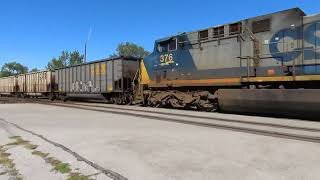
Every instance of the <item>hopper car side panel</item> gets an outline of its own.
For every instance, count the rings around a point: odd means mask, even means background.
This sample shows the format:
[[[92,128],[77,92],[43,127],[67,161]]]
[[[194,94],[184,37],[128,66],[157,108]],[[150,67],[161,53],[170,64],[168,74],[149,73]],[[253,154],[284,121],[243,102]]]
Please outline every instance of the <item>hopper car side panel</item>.
[[[15,93],[16,89],[16,85],[17,81],[15,76],[12,76],[8,77],[0,78],[0,95],[11,95]]]
[[[139,68],[139,59],[130,57],[115,57],[117,58],[104,59],[102,60],[74,66],[58,69],[55,72],[55,79],[58,85],[58,91],[61,96],[66,97],[89,98],[101,98],[106,99],[112,101],[118,101],[118,103],[128,95],[132,96],[132,91],[131,84],[135,74]]]
[[[54,76],[54,72],[46,71],[40,71],[38,72],[34,72],[26,74],[18,75],[17,78],[17,93],[23,96],[49,96],[54,90],[55,81]]]

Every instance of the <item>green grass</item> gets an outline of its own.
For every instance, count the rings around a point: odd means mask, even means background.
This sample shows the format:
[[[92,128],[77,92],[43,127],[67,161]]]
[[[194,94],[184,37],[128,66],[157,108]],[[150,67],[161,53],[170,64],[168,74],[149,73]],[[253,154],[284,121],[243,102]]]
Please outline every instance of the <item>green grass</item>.
[[[92,179],[88,176],[82,175],[79,173],[70,173],[67,179],[68,180],[94,180]]]
[[[56,159],[53,157],[49,157],[45,159],[45,161],[53,166],[55,166],[59,164],[60,162],[61,164],[61,161]]]
[[[15,167],[15,165],[12,159],[9,158],[11,154],[6,152],[7,149],[4,149],[3,146],[1,146],[0,151],[0,165],[4,167],[5,171],[0,173],[0,175],[8,174],[8,175],[12,177],[12,179],[19,180],[21,180],[22,179],[20,175],[18,170]]]
[[[14,139],[21,138],[21,136],[13,136],[9,137],[9,139]]]
[[[33,151],[32,154],[40,157],[44,159],[50,154],[48,153],[44,153],[40,151]]]
[[[1,152],[0,155],[0,163],[3,167],[11,169],[12,168],[15,166],[12,159],[9,158],[10,154],[9,153]]]
[[[54,170],[63,174],[68,173],[69,173],[73,170],[70,168],[70,164],[66,163],[61,163],[57,164],[54,168]]]
[[[14,139],[17,141],[6,144],[6,146],[21,145],[26,145],[30,144],[30,142],[22,139],[20,136],[12,136],[14,137],[10,137],[10,139]]]
[[[67,180],[93,180],[90,175],[88,176],[80,174],[82,173],[76,172],[72,172],[72,169],[70,165],[71,164],[65,163],[53,157],[49,157],[49,153],[46,153],[36,150],[38,147],[38,145],[31,144],[30,141],[28,141],[21,138],[23,137],[17,136],[13,136],[9,138],[16,141],[9,143],[4,146],[0,146],[0,165],[6,167],[6,171],[1,173],[0,174],[0,175],[5,174],[9,174],[12,178],[16,180],[20,180],[22,179],[20,176],[19,171],[15,169],[15,165],[11,159],[9,158],[10,154],[4,152],[6,151],[5,146],[22,146],[28,150],[32,150],[31,154],[40,157],[53,167],[52,170],[58,172],[62,174],[68,174],[68,176]]]
[[[51,169],[57,172],[59,172],[63,174],[68,173],[70,173],[72,169],[71,169],[69,164],[68,163],[64,163],[59,160],[54,158],[55,157],[47,157],[49,158],[45,158],[45,161],[53,166],[53,169]]]
[[[24,146],[25,148],[30,150],[34,150],[38,148],[38,145],[30,144],[31,143],[27,144]]]

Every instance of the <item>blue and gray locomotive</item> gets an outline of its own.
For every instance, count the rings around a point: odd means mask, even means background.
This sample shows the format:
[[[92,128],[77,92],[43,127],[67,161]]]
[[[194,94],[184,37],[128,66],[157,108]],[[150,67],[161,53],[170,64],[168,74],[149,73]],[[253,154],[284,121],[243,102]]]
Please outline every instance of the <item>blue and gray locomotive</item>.
[[[279,112],[300,113],[303,117],[307,114],[319,113],[320,100],[320,14],[314,15],[306,15],[299,7],[287,10],[260,16],[218,26],[202,29],[197,31],[178,34],[163,38],[155,41],[153,52],[142,60],[130,57],[121,57],[109,59],[58,69],[52,72],[40,72],[4,78],[0,78],[0,95],[35,96],[47,96],[51,99],[78,96],[91,97],[98,96],[118,104],[128,104],[141,99],[145,105],[156,107],[162,107],[166,106],[214,111],[219,109],[225,111],[254,112]]]
[[[153,53],[144,59],[141,65],[141,83],[144,89],[144,99],[146,104],[157,107],[162,106],[187,107],[214,110],[218,108],[218,104],[225,109],[239,108],[245,104],[249,106],[258,107],[259,103],[249,104],[253,101],[263,102],[270,98],[278,99],[280,104],[284,103],[287,108],[291,108],[288,98],[297,98],[297,90],[302,88],[307,90],[298,92],[300,96],[310,97],[318,95],[319,91],[311,91],[307,89],[319,89],[320,81],[320,14],[307,16],[301,9],[295,8],[283,11],[247,19],[232,23],[203,29],[197,31],[179,34],[160,39],[155,42]],[[311,97],[312,105],[317,100]]]

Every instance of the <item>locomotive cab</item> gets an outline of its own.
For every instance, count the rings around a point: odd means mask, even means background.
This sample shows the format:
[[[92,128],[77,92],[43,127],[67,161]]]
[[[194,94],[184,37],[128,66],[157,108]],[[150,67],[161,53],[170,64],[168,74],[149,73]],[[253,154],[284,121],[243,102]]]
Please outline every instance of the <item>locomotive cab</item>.
[[[157,56],[157,57],[154,62],[154,69],[165,69],[176,68],[174,67],[178,64],[175,64],[175,58],[176,52],[178,49],[178,41],[176,36],[171,37],[167,38],[157,41],[156,40],[154,52]]]
[[[146,69],[143,75],[142,80],[146,79],[150,79],[148,82],[142,81],[142,84],[149,84],[149,86],[151,82],[154,86],[165,86],[163,84],[168,85],[172,79],[176,79],[176,72],[179,66],[179,62],[177,61],[177,57],[179,49],[180,49],[178,45],[179,37],[177,36],[169,36],[171,37],[164,38],[156,41],[154,45],[154,49],[152,53],[148,56],[144,58],[142,70]]]

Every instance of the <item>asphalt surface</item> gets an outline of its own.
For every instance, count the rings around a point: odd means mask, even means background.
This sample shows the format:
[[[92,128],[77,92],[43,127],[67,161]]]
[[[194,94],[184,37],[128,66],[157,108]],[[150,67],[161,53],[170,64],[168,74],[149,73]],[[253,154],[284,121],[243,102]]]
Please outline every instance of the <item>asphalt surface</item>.
[[[78,160],[70,153],[45,141],[37,136],[21,130],[9,122],[13,123],[53,142],[58,143],[78,154],[82,157],[105,169],[116,173],[127,179],[183,180],[200,179],[204,180],[219,179],[288,179],[292,180],[299,179],[320,179],[320,144],[263,136],[231,131],[148,119],[129,116],[36,104],[1,104],[0,109],[0,143],[4,145],[13,140],[8,137],[19,136],[35,144],[39,145],[38,149],[44,152],[48,152],[54,157],[64,162],[68,162],[74,170],[85,175],[90,175],[98,173],[97,179],[106,179],[110,177],[84,162]],[[41,179],[41,177],[53,177],[50,179],[65,179],[68,175],[52,171],[50,166],[37,157],[30,155],[29,151],[20,146],[14,146],[8,150],[19,172],[24,179]],[[254,117],[242,116],[235,116],[246,120]],[[193,112],[191,113],[207,116],[207,113]],[[273,118],[265,118],[266,121],[278,121]],[[6,179],[9,175],[0,175],[0,179]],[[316,126],[320,127],[316,122],[309,122]],[[295,120],[294,125],[300,125]],[[33,174],[29,172],[34,168]],[[229,116],[220,114],[217,116]],[[310,124],[305,122],[301,124]]]

